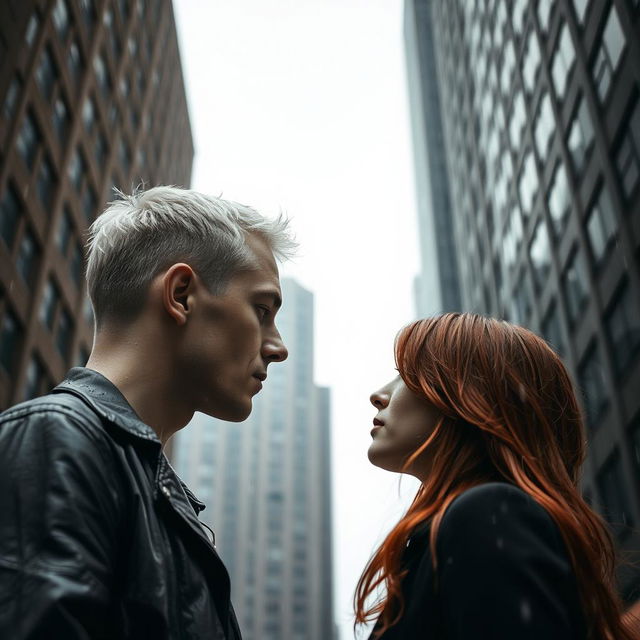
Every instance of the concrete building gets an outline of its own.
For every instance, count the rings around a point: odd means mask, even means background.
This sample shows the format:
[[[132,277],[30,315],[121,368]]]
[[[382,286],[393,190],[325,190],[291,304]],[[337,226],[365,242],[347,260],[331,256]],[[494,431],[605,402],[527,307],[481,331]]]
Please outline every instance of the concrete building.
[[[561,353],[580,389],[588,424],[589,457],[584,476],[584,495],[608,518],[622,552],[636,552],[640,545],[640,248],[640,2],[636,0],[504,0],[433,2],[426,0],[407,0],[409,12],[428,17],[432,25],[453,219],[464,308],[498,316],[527,326],[545,337]],[[640,597],[640,570],[637,565],[620,571],[622,593],[627,602]]]
[[[193,149],[171,0],[8,0],[0,6],[0,409],[48,391],[72,365],[85,363],[92,343],[93,324],[91,308],[86,295],[83,268],[83,245],[86,229],[113,195],[112,186],[128,191],[142,182],[147,186],[164,183],[189,186]]]
[[[420,255],[420,274],[416,277],[414,294],[416,314],[420,317],[461,309],[461,301],[446,158],[430,9],[430,2],[409,2],[405,3],[404,24],[409,100],[412,126]]]
[[[233,601],[245,640],[326,640],[333,637],[330,457],[330,391],[313,383],[313,362],[314,310],[313,295],[291,279],[282,279],[284,305],[276,322],[290,353],[287,361],[270,365],[264,389],[254,400],[254,409],[249,419],[243,424],[226,423],[198,414],[188,426],[176,436],[174,445],[176,469],[186,483],[208,505],[200,518],[215,531],[217,548],[230,573]]]

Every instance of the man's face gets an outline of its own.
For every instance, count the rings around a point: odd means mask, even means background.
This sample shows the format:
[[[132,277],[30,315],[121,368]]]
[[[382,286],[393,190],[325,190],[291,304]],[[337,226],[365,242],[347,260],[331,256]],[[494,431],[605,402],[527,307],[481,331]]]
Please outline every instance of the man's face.
[[[274,258],[266,243],[258,237],[249,236],[246,243],[255,256],[256,269],[238,273],[231,279],[223,295],[213,295],[201,284],[190,302],[193,306],[180,351],[179,381],[182,391],[191,401],[193,409],[224,420],[238,422],[247,418],[252,410],[252,399],[261,389],[266,376],[268,363],[284,361],[288,354],[275,324],[275,316],[282,301],[278,269]]]

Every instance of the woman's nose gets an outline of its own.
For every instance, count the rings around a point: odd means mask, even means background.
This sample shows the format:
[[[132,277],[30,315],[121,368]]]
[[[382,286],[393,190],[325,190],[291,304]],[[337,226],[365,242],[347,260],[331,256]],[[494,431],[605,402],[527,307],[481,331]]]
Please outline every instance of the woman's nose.
[[[371,394],[370,399],[371,404],[376,408],[381,409],[387,406],[389,401],[389,394],[381,389]]]

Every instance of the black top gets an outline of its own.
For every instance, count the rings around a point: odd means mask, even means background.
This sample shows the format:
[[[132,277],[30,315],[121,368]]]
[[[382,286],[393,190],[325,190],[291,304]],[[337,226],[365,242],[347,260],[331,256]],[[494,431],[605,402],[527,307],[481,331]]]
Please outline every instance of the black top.
[[[114,385],[91,369],[75,368],[51,394],[17,406],[0,414],[0,638],[15,640],[175,640],[240,640],[240,634],[231,604],[228,573],[196,515],[205,508],[181,482],[165,458],[155,432],[141,421]]]
[[[437,540],[438,570],[435,577],[429,545],[429,527],[424,527],[410,538],[404,560],[408,573],[402,584],[405,601],[404,614],[399,623],[379,637],[384,640],[440,639],[457,640],[585,640],[586,632],[575,577],[559,529],[547,512],[522,490],[507,483],[487,483],[466,491],[451,504],[442,520]]]

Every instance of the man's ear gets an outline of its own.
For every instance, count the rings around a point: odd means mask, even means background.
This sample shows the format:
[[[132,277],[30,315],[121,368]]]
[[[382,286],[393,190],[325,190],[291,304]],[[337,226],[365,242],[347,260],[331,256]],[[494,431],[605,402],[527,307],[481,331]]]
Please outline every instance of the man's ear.
[[[185,324],[190,312],[189,297],[194,291],[196,284],[196,277],[194,271],[189,265],[182,263],[178,263],[171,266],[165,273],[162,278],[162,297],[163,305],[166,311],[175,322],[180,326]]]

